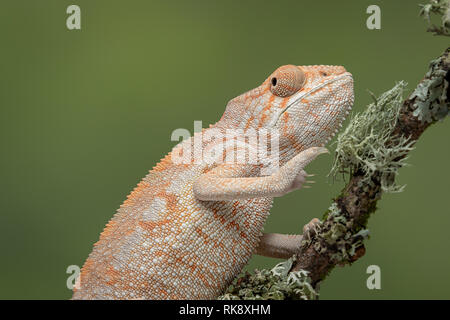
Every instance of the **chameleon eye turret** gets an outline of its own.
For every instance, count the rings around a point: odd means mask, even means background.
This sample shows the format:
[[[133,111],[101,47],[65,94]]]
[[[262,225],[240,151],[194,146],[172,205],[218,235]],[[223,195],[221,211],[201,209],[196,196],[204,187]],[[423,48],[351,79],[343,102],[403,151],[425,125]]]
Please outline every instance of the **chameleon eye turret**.
[[[270,77],[270,89],[273,94],[280,97],[287,97],[292,95],[301,89],[305,81],[305,75],[303,71],[299,67],[292,65],[286,65],[277,69]]]

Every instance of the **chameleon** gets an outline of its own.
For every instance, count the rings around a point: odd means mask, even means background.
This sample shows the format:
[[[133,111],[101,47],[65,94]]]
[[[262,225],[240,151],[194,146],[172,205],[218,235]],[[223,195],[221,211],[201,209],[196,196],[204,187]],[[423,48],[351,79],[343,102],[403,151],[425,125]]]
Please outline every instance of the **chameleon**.
[[[317,65],[305,66],[285,65],[278,68],[259,86],[229,101],[220,120],[176,145],[142,180],[130,194],[107,224],[83,266],[74,288],[72,299],[214,299],[224,292],[254,254],[278,258],[289,258],[299,250],[302,239],[320,222],[315,218],[303,228],[303,234],[293,235],[263,232],[264,224],[270,213],[274,197],[279,197],[306,186],[308,175],[303,168],[319,155],[328,152],[324,146],[335,134],[350,111],[354,100],[353,77],[343,66]],[[250,161],[249,150],[257,148],[245,139],[230,138],[226,135],[227,129],[245,133],[265,129],[271,137],[278,137],[275,144],[267,137],[265,146],[269,152],[259,161]],[[193,149],[216,154],[212,161],[199,160],[187,152]],[[212,133],[223,138],[203,139]],[[236,160],[246,147],[248,152]],[[179,162],[181,156],[188,161]]]

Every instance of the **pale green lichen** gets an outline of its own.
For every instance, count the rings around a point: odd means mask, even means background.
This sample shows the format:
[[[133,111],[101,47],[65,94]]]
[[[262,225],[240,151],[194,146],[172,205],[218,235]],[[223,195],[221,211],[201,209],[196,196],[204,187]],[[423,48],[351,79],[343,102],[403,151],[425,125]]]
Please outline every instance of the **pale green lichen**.
[[[445,78],[447,72],[439,68],[444,57],[441,57],[430,62],[430,69],[426,75],[424,80],[419,84],[412,94],[410,98],[415,100],[413,106],[414,110],[413,114],[423,122],[431,122],[441,120],[447,116],[449,111],[448,99],[447,94],[449,86],[448,82]]]
[[[436,35],[450,36],[450,0],[431,0],[429,4],[421,5],[421,9],[419,15],[423,17],[427,21],[428,25],[428,31]],[[432,21],[432,15],[440,16],[440,23],[436,26]]]
[[[295,256],[283,262],[278,264],[272,269],[255,270],[254,274],[246,273],[237,278],[224,294],[217,298],[220,300],[310,300],[317,299],[318,295],[312,286],[307,271],[301,270],[293,272],[289,272],[295,260]]]
[[[335,160],[329,175],[335,177],[340,173],[353,173],[360,169],[365,175],[360,183],[369,185],[373,183],[372,178],[376,173],[379,178],[382,190],[386,192],[400,192],[404,188],[395,184],[395,177],[399,168],[405,166],[405,156],[412,148],[413,142],[406,136],[392,136],[403,101],[402,93],[407,84],[402,80],[390,90],[382,94],[377,98],[373,95],[374,101],[364,111],[353,116],[348,126],[337,138]]]
[[[369,237],[369,231],[366,229],[362,229],[357,233],[353,235],[352,223],[341,211],[335,202],[333,202],[326,214],[327,219],[322,223],[320,231],[317,236],[318,241],[314,242],[314,248],[317,252],[322,254],[328,251],[329,247],[334,247],[333,253],[329,255],[331,261],[336,264],[344,264],[350,262],[355,254],[357,249],[363,245],[363,241]]]

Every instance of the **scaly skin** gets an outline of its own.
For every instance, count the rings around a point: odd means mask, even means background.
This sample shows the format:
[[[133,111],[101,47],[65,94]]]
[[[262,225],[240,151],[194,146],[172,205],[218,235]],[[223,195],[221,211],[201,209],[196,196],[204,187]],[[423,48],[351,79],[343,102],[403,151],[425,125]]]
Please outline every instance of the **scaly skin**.
[[[287,65],[279,68],[258,87],[230,101],[223,116],[218,122],[201,133],[206,134],[212,130],[223,132],[227,129],[277,129],[279,133],[279,169],[266,176],[261,175],[262,164],[185,163],[176,164],[172,155],[181,153],[187,145],[193,146],[195,137],[180,143],[152,169],[131,193],[105,228],[84,265],[78,282],[79,288],[74,290],[73,299],[212,299],[221,294],[242,269],[254,253],[277,257],[285,257],[293,253],[301,236],[269,235],[262,236],[262,230],[274,198],[301,187],[305,180],[306,174],[303,168],[319,154],[327,150],[321,147],[335,134],[353,104],[353,82],[351,74],[339,66],[297,66]],[[201,148],[206,151],[208,143],[203,141]],[[223,156],[231,150],[224,147]]]

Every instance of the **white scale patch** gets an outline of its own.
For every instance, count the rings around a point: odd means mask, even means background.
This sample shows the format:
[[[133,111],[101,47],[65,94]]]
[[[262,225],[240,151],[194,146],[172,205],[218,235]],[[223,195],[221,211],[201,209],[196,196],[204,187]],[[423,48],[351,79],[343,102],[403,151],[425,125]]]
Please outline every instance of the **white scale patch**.
[[[178,177],[171,182],[166,191],[168,193],[174,194],[176,195],[180,195],[182,191],[183,183],[185,183],[189,181],[194,181],[195,177],[199,175],[195,170],[187,170],[179,173]]]
[[[161,216],[163,216],[167,211],[167,202],[166,198],[156,197],[148,208],[143,211],[142,215],[143,221],[149,222],[150,221],[155,222],[159,220]]]

